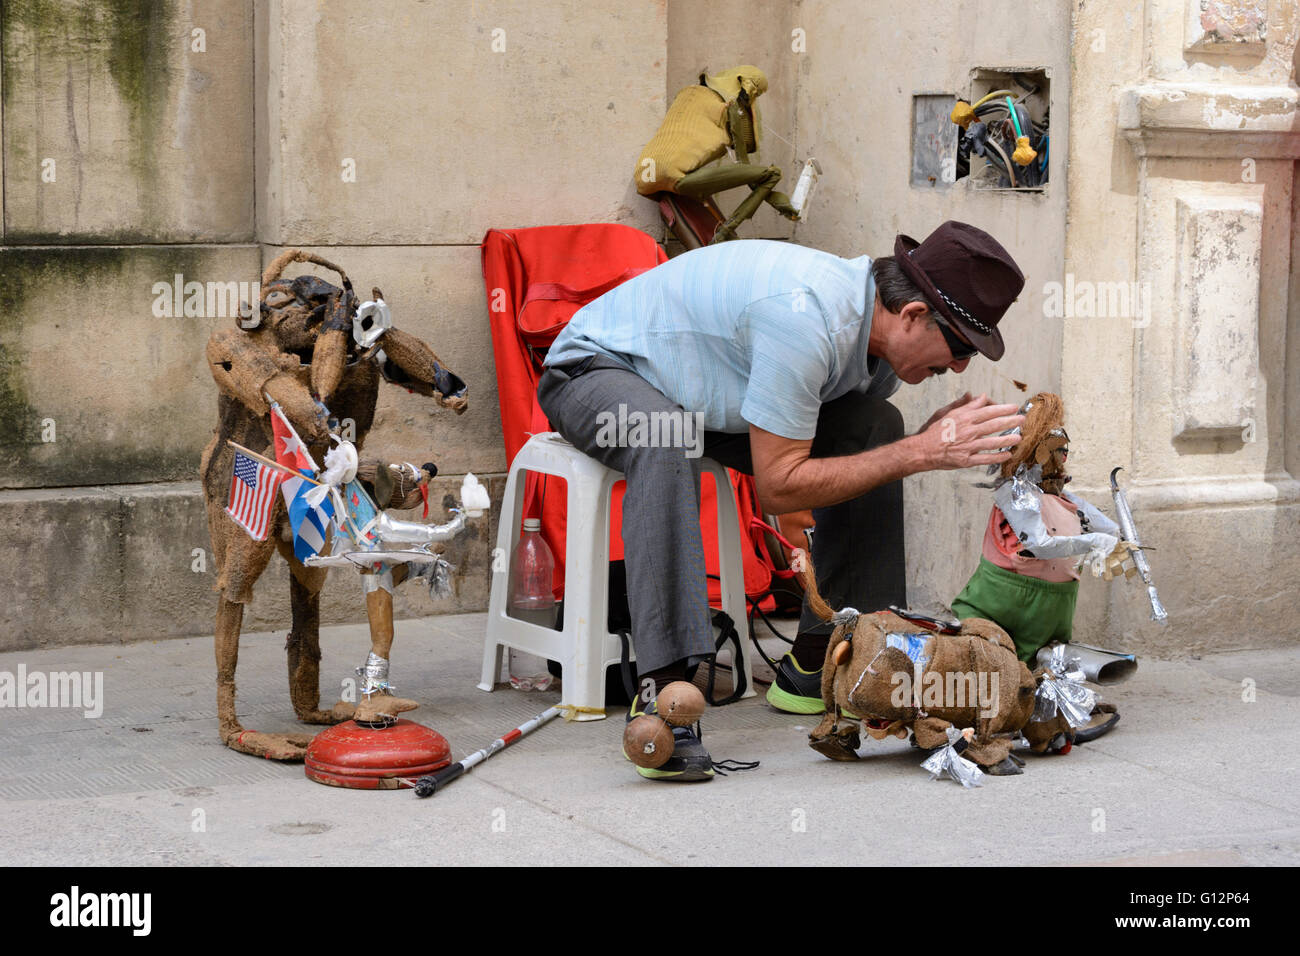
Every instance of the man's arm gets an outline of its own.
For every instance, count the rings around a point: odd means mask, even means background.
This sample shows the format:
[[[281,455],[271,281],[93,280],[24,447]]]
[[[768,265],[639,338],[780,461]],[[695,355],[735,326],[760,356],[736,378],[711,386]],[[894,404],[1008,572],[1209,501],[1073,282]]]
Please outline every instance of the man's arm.
[[[1015,404],[996,405],[983,395],[955,407],[942,408],[920,433],[854,455],[824,458],[810,458],[812,440],[789,439],[750,425],[750,442],[758,493],[764,507],[778,513],[833,505],[859,496],[874,488],[919,472],[998,464],[1010,458],[1010,452],[993,453],[995,449],[1013,447],[1019,437],[998,434],[1024,424]]]

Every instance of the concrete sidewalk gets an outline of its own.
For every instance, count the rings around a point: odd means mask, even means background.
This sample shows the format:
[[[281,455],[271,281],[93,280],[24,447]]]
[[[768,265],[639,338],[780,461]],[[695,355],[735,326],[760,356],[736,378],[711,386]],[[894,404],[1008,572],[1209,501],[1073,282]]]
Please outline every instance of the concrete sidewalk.
[[[1,654],[0,671],[103,671],[105,703],[97,720],[70,709],[0,709],[0,863],[15,864],[493,864],[984,864],[1049,863],[1300,864],[1300,760],[1290,738],[1300,716],[1300,649],[1233,653],[1175,662],[1144,659],[1136,676],[1109,695],[1124,715],[1117,731],[1064,757],[1029,757],[1024,776],[988,779],[977,791],[930,779],[905,741],[865,742],[859,764],[833,763],[808,748],[805,733],[816,720],[775,712],[760,697],[706,713],[705,742],[715,759],[761,760],[761,768],[699,785],[667,785],[640,779],[620,754],[623,713],[593,723],[553,723],[427,801],[407,791],[365,792],[324,787],[305,778],[302,765],[282,765],[230,752],[218,742],[211,640],[192,639]],[[459,758],[558,700],[558,694],[476,690],[485,615],[470,614],[398,622],[392,675],[400,693],[422,702],[413,717],[445,734]],[[284,631],[243,636],[238,675],[240,717],[251,730],[311,732],[293,720],[285,674]],[[323,630],[322,697],[327,707],[369,646],[364,625]],[[1255,701],[1243,701],[1244,679],[1254,680]]]

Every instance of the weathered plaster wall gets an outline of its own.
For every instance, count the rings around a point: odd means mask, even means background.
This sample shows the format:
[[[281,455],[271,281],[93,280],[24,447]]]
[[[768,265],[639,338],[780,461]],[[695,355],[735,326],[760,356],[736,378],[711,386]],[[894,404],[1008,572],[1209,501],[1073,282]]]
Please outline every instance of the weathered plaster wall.
[[[6,0],[0,14],[0,443],[0,510],[17,533],[0,546],[0,647],[207,633],[213,608],[205,526],[194,471],[211,427],[216,394],[198,359],[210,330],[230,316],[156,314],[155,283],[249,281],[282,248],[303,244],[343,263],[362,289],[383,288],[399,325],[424,337],[471,386],[471,411],[458,419],[398,390],[385,387],[368,449],[442,464],[449,491],[467,468],[486,476],[497,499],[504,465],[477,244],[486,228],[589,221],[622,221],[662,236],[653,206],[634,194],[631,168],[673,94],[703,70],[750,62],[768,71],[763,158],[794,177],[804,156],[817,156],[826,172],[806,222],[793,226],[764,209],[744,234],[785,238],[845,255],[888,254],[898,231],[920,238],[948,217],[981,224],[1015,254],[1029,282],[1003,324],[1009,349],[997,372],[988,362],[898,394],[910,426],[966,388],[1019,400],[1007,377],[1062,392],[1069,407],[1076,489],[1103,502],[1106,471],[1122,464],[1173,620],[1168,630],[1150,629],[1139,591],[1084,581],[1078,636],[1150,651],[1295,639],[1299,451],[1293,419],[1300,400],[1296,139],[1296,6],[1283,0],[1145,0],[1040,0],[1031,10],[1007,0],[926,0],[904,5],[842,0],[588,3],[248,0],[118,2]],[[1040,194],[1005,194],[954,183],[910,186],[912,94],[968,92],[976,67],[1047,68],[1052,84],[1051,184]],[[971,473],[943,473],[908,480],[909,575],[912,601],[950,600],[974,566],[989,501]],[[1047,317],[1046,283],[1136,283],[1152,297],[1149,324],[1141,315]],[[461,592],[446,608],[484,607],[491,524],[463,546]],[[284,572],[273,564],[247,617],[249,627],[286,626]],[[336,574],[323,612],[327,620],[360,619],[355,580]],[[399,589],[399,614],[431,611],[427,597]],[[1249,421],[1235,437],[1226,423],[1238,409]]]
[[[1077,4],[1074,12],[1071,183],[1066,269],[1082,279],[1139,284],[1153,304],[1148,322],[1120,317],[1066,319],[1063,390],[1073,409],[1086,402],[1090,414],[1070,416],[1073,443],[1124,469],[1144,541],[1159,549],[1151,558],[1170,621],[1164,629],[1149,623],[1146,603],[1130,589],[1085,582],[1078,625],[1085,637],[1167,653],[1265,645],[1296,640],[1297,597],[1291,579],[1300,563],[1300,488],[1295,481],[1298,333],[1296,305],[1295,160],[1300,154],[1300,118],[1296,112],[1295,61],[1300,12],[1292,2],[1150,0],[1142,5],[1120,2]],[[1089,475],[1079,492],[1105,499],[1102,482]]]
[[[753,62],[767,71],[773,88],[762,100],[765,122],[795,145],[770,138],[771,160],[781,164],[792,181],[804,157],[816,156],[825,170],[806,222],[773,230],[767,221],[745,235],[792,235],[794,241],[846,256],[892,254],[895,235],[901,232],[921,239],[947,218],[968,221],[988,230],[1013,253],[1028,278],[1025,291],[1002,325],[1008,346],[999,376],[980,358],[961,376],[949,375],[916,387],[904,386],[895,397],[911,429],[919,426],[933,410],[969,389],[1009,401],[1021,398],[1006,377],[1027,381],[1034,390],[1060,387],[1061,321],[1042,316],[1042,283],[1061,274],[1064,249],[1067,124],[1059,122],[1069,111],[1069,10],[1065,1],[1036,4],[1034,17],[1024,17],[1023,5],[1007,2],[923,2],[904,5],[807,0],[794,4],[695,4],[680,0],[670,4],[670,90],[691,80],[698,63]],[[975,190],[967,179],[920,188],[910,185],[913,93],[969,94],[973,69],[1002,67],[1050,70],[1053,112],[1051,182],[1041,194]],[[974,567],[988,508],[987,493],[972,487],[975,473],[944,473],[909,478],[906,489],[909,598],[915,603],[951,600]]]
[[[471,409],[459,418],[399,389],[384,386],[367,451],[440,464],[437,501],[474,469],[499,501],[504,460],[478,243],[488,228],[593,221],[657,227],[655,208],[636,195],[630,179],[636,156],[665,109],[667,13],[663,3],[491,2],[244,0],[118,2],[6,0],[0,20],[4,201],[0,249],[0,414],[0,511],[19,532],[0,545],[0,648],[210,633],[214,577],[196,471],[215,419],[216,389],[203,366],[203,346],[213,328],[236,320],[232,314],[157,315],[155,283],[249,283],[283,247],[308,247],[344,265],[361,291],[383,288],[398,325],[424,338],[470,386]],[[398,589],[398,614],[485,607],[494,517],[453,548],[459,594],[437,606],[414,588]],[[287,578],[273,561],[244,620],[247,628],[287,628]],[[334,572],[321,614],[326,621],[364,618],[356,575]]]

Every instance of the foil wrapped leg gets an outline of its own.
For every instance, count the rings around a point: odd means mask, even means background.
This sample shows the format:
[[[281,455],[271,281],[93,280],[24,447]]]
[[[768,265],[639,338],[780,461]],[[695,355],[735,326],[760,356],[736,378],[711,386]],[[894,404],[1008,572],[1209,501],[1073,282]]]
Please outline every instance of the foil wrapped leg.
[[[391,693],[393,688],[389,681],[389,671],[390,661],[370,651],[365,664],[356,668],[356,675],[362,678],[360,689],[363,698],[367,698],[376,693]]]

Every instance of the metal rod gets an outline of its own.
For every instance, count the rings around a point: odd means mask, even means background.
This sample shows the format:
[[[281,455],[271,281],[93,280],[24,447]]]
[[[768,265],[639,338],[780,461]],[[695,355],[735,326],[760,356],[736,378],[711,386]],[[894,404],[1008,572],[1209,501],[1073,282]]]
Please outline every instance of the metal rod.
[[[417,778],[414,788],[418,797],[427,797],[432,795],[439,789],[454,781],[478,764],[516,742],[524,736],[563,713],[561,706],[555,706],[532,718],[499,738],[490,745],[471,754],[462,760],[432,774]]]

